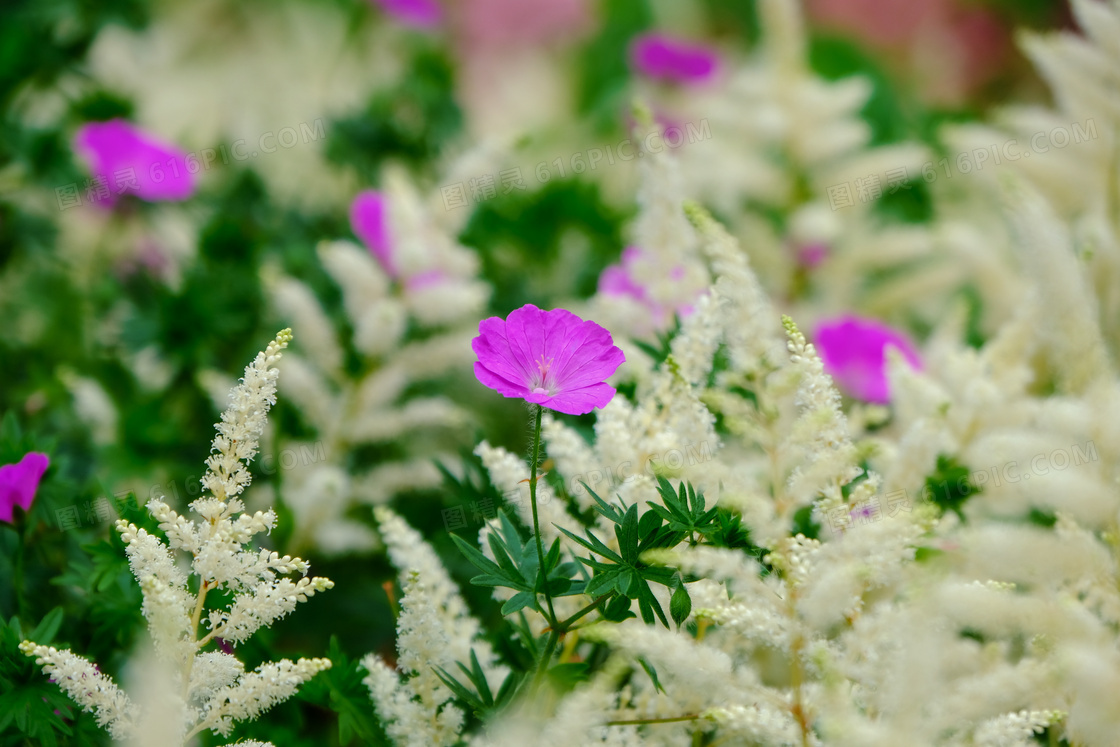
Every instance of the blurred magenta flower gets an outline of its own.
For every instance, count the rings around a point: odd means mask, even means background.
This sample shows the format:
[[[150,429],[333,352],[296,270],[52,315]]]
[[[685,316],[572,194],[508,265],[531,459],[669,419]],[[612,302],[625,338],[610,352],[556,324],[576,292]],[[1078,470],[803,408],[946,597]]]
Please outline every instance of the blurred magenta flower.
[[[592,15],[589,0],[457,0],[453,10],[459,31],[468,47],[475,51],[487,47],[530,47],[580,35],[591,27]]]
[[[402,23],[419,28],[431,28],[439,24],[442,20],[443,14],[440,5],[434,0],[371,0],[378,6]]]
[[[717,54],[711,49],[663,34],[651,33],[637,37],[631,47],[631,63],[636,70],[649,77],[669,80],[680,83],[699,83],[708,80],[714,75],[718,60]]]
[[[683,318],[694,310],[691,304],[680,304],[674,310],[653,299],[646,288],[635,279],[635,269],[646,257],[646,252],[639,247],[631,246],[624,249],[619,264],[610,265],[603,270],[599,278],[598,292],[605,295],[630,298],[644,306],[647,311],[654,330],[662,330],[671,325],[673,311]],[[669,279],[673,282],[683,281],[685,274],[685,268],[679,265],[669,270]]]
[[[917,352],[905,336],[878,321],[854,316],[846,316],[817,323],[815,344],[825,369],[842,389],[856,398],[878,404],[887,404],[890,400],[886,366],[886,347],[896,347],[912,367],[919,369],[923,366]]]
[[[49,464],[49,456],[38,452],[28,452],[18,463],[0,466],[0,521],[12,523],[14,506],[20,506],[25,512],[29,510],[34,500],[39,483]]]
[[[75,150],[87,161],[103,201],[111,205],[120,194],[130,193],[146,201],[175,201],[188,199],[195,190],[195,178],[187,163],[187,153],[177,147],[154,138],[121,119],[102,122],[87,123],[80,128],[74,139]]]
[[[493,317],[480,321],[479,336],[472,340],[472,348],[478,357],[475,367],[475,375],[481,383],[508,398],[519,398],[562,413],[580,415],[605,406],[617,391],[604,382],[625,360],[622,350],[615,346],[609,332],[594,322],[584,320],[564,309],[544,311],[530,304],[511,312],[507,319]]]
[[[829,255],[829,249],[828,245],[822,242],[814,242],[800,246],[797,250],[797,260],[800,265],[809,269],[813,269],[820,265]]]
[[[373,190],[367,190],[358,194],[351,204],[350,217],[352,231],[368,248],[388,275],[396,278],[397,270],[392,255],[392,249],[388,223],[388,201],[384,193]]]

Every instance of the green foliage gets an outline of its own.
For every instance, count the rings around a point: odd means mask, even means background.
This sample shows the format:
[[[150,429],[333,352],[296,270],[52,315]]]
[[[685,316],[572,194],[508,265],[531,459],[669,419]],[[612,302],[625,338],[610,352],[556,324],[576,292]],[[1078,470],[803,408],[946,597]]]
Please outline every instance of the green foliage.
[[[586,593],[608,603],[602,610],[623,617],[629,616],[629,602],[637,600],[643,622],[653,624],[655,615],[665,627],[669,624],[662,607],[650,588],[650,583],[656,583],[675,589],[674,605],[676,614],[684,609],[685,603],[676,593],[681,592],[687,597],[679,571],[668,567],[650,565],[641,560],[641,555],[648,550],[673,548],[688,538],[695,545],[695,534],[703,535],[713,524],[716,511],[705,511],[703,495],[681,485],[679,497],[664,478],[659,478],[659,491],[670,509],[656,507],[639,518],[636,504],[622,509],[605,502],[584,483],[585,488],[596,502],[596,510],[615,525],[618,553],[612,550],[588,529],[584,538],[559,528],[569,538],[603,560],[579,557],[580,561],[595,572],[586,586]],[[619,601],[613,609],[609,604],[612,598],[627,598],[625,613]]]
[[[298,700],[323,708],[328,708],[337,715],[337,736],[339,745],[350,745],[355,743],[365,745],[387,743],[382,727],[374,717],[370,704],[368,687],[362,681],[366,674],[360,663],[346,656],[337,637],[332,635],[327,656],[332,662],[331,668],[321,673],[300,688]]]
[[[25,632],[19,618],[13,617],[6,621],[0,616],[0,745],[11,745],[32,743],[45,746],[106,744],[108,740],[90,716],[81,713],[61,690],[42,676],[33,660],[18,650],[19,643],[27,638],[43,645],[66,646],[55,641],[65,618],[64,607],[55,607],[29,632]]]
[[[500,195],[479,205],[460,236],[461,243],[478,249],[483,273],[494,287],[493,311],[503,315],[527,303],[547,307],[551,299],[574,296],[587,297],[594,293],[601,271],[611,262],[616,261],[623,242],[621,230],[625,215],[606,204],[601,195],[599,185],[578,179],[552,180],[537,191],[513,191],[508,195]],[[578,235],[581,241],[574,245],[583,251],[579,257],[565,251],[565,236]]]
[[[600,132],[615,131],[629,105],[627,98],[629,92],[630,72],[627,54],[631,39],[652,25],[653,19],[647,0],[604,0],[601,4],[601,21],[599,34],[586,45],[580,58],[578,81],[578,110],[588,116]]]
[[[499,514],[501,530],[487,534],[489,546],[497,562],[491,560],[469,543],[453,534],[452,539],[468,560],[484,573],[471,579],[472,583],[482,586],[508,588],[517,592],[502,606],[502,615],[510,615],[528,606],[544,614],[536,595],[544,592],[540,587],[540,565],[533,537],[523,540],[520,534],[503,510]],[[545,555],[545,575],[548,592],[554,597],[585,593],[582,581],[573,581],[578,569],[575,563],[560,563],[560,545],[557,539]]]
[[[416,50],[406,74],[397,88],[375,94],[363,113],[335,121],[330,126],[326,153],[332,161],[355,168],[366,183],[377,183],[381,168],[387,160],[396,159],[417,167],[430,164],[440,153],[443,146],[462,129],[462,115],[454,97],[454,74],[450,60],[439,50],[423,46]]]
[[[463,685],[442,667],[436,668],[436,674],[455,695],[457,699],[465,703],[475,716],[485,721],[501,711],[511,703],[523,678],[517,671],[511,670],[498,690],[497,694],[493,694],[475,653],[472,648],[470,669],[457,661],[457,665],[469,683],[473,686],[473,690]],[[558,665],[553,671],[569,665]]]
[[[954,511],[962,521],[967,521],[962,509],[967,500],[981,491],[979,487],[972,485],[969,479],[971,470],[957,461],[955,457],[943,454],[938,456],[935,472],[926,479],[923,495],[940,508],[941,512]]]

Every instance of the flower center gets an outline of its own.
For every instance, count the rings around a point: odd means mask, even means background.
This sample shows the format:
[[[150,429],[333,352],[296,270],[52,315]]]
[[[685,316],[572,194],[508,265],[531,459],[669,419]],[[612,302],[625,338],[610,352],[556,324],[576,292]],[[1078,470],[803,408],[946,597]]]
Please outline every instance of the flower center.
[[[549,375],[553,358],[546,359],[543,355],[536,361],[538,372],[533,378],[532,385],[532,394],[554,395],[556,392],[556,384]]]

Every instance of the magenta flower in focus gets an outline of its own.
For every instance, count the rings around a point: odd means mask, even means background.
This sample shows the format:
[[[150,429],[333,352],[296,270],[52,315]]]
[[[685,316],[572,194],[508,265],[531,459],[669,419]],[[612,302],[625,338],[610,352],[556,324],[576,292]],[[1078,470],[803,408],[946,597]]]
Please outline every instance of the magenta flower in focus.
[[[402,23],[419,28],[431,28],[439,24],[442,19],[442,10],[438,3],[433,0],[372,0],[375,4],[379,5],[384,11]]]
[[[29,510],[34,500],[39,483],[49,464],[49,457],[45,454],[37,452],[28,452],[18,463],[0,466],[0,521],[12,523],[14,506],[20,506],[25,512]]]
[[[351,227],[354,233],[368,248],[388,275],[395,277],[397,272],[392,256],[392,249],[388,223],[388,200],[382,192],[371,190],[360,192],[352,203],[350,213]]]
[[[632,45],[630,52],[632,66],[640,72],[650,77],[663,79],[681,83],[699,83],[710,79],[715,72],[719,56],[713,51],[700,45],[690,43],[667,35],[654,33],[638,36]]]
[[[886,366],[886,347],[896,347],[912,367],[920,369],[922,364],[917,352],[905,336],[876,320],[847,316],[832,320],[820,322],[816,327],[815,345],[821,357],[825,369],[842,389],[856,398],[876,404],[888,404],[890,397]]]
[[[81,127],[75,137],[74,148],[88,163],[96,184],[101,188],[100,199],[111,205],[119,194],[130,193],[146,201],[175,201],[187,199],[193,194],[196,185],[194,175],[188,167],[187,153],[173,145],[162,142],[137,129],[124,120],[117,119],[109,121],[89,123]]]
[[[617,391],[605,382],[625,359],[622,350],[615,346],[609,332],[594,322],[584,320],[564,309],[544,311],[530,304],[510,313],[506,320],[494,317],[480,321],[479,336],[472,340],[472,348],[478,357],[475,367],[475,375],[481,383],[508,398],[519,398],[562,413],[580,415],[608,404]]]

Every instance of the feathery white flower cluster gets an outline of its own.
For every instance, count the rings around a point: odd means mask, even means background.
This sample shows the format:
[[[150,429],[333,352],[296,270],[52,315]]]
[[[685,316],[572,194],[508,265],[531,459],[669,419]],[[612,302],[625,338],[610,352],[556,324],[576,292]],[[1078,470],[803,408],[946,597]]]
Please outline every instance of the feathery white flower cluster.
[[[458,742],[465,715],[458,707],[447,702],[454,696],[435,673],[436,666],[457,675],[456,662],[470,663],[473,651],[491,687],[496,688],[505,677],[507,670],[494,664],[495,657],[489,643],[480,637],[480,628],[433,549],[400,517],[386,507],[375,507],[375,514],[392,562],[399,570],[403,594],[398,625],[399,675],[375,654],[366,655],[361,662],[369,673],[364,680],[378,713],[392,738],[402,747],[445,746]]]
[[[426,208],[402,172],[390,169],[386,174],[384,191],[391,228],[393,267],[402,277],[392,278],[368,250],[348,241],[323,242],[318,251],[323,267],[341,289],[344,308],[354,331],[351,343],[364,362],[358,378],[348,372],[336,329],[308,286],[267,266],[262,274],[274,307],[311,343],[311,355],[286,357],[284,391],[317,434],[316,444],[293,444],[289,449],[322,456],[289,470],[279,496],[298,518],[289,548],[293,553],[313,546],[326,553],[368,551],[376,546],[376,537],[366,525],[346,517],[346,511],[357,502],[377,506],[399,492],[438,485],[441,477],[433,462],[446,454],[432,448],[430,434],[439,432],[449,454],[455,441],[443,434],[456,434],[469,422],[465,411],[445,396],[405,396],[409,384],[442,376],[470,361],[473,325],[462,323],[479,315],[489,295],[489,288],[477,279],[476,256],[454,242]],[[385,461],[372,470],[358,471],[352,463],[353,450],[361,445],[392,443],[405,453],[397,460]],[[409,323],[432,333],[421,340],[404,340]]]
[[[332,664],[328,659],[314,658],[264,663],[251,673],[231,654],[202,650],[217,638],[235,645],[294,610],[297,604],[334,585],[328,578],[307,578],[308,562],[265,549],[255,550],[245,547],[255,535],[273,528],[277,516],[271,511],[248,514],[238,496],[251,481],[248,465],[254,457],[276,392],[277,362],[291,338],[291,330],[283,330],[247,368],[240,384],[230,394],[230,405],[222,414],[202,485],[211,492],[190,504],[202,521],[181,517],[159,498],[149,501],[148,508],[168,542],[123,519],[117,523],[133,573],[143,593],[143,608],[158,660],[170,681],[159,683],[165,697],[154,713],[142,713],[116,685],[86,660],[70,652],[23,641],[21,651],[35,660],[82,708],[95,714],[98,720],[118,740],[151,733],[153,720],[160,720],[158,732],[185,745],[203,730],[228,737],[236,721],[253,720],[272,706],[291,697],[301,684]],[[200,637],[199,627],[209,591],[225,590],[235,595],[230,607],[209,609],[206,619],[208,632]],[[176,561],[175,550],[191,555],[191,576],[197,577],[197,591],[192,593],[188,573]],[[297,581],[282,577],[293,572],[303,576]]]

